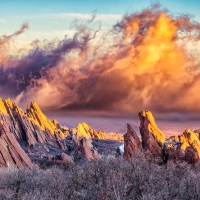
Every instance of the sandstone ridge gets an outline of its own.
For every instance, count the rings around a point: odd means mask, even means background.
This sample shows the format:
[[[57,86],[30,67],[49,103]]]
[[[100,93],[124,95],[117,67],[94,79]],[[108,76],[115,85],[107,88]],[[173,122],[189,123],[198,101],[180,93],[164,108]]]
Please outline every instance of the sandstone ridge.
[[[102,131],[97,131],[84,122],[79,123],[77,127],[71,129],[62,126],[54,119],[52,121],[46,117],[39,107],[36,102],[32,102],[27,107],[25,112],[14,102],[9,99],[2,100],[0,97],[0,167],[19,167],[32,168],[33,165],[31,161],[40,160],[55,160],[59,159],[65,162],[73,162],[74,155],[78,152],[82,157],[89,161],[95,159],[100,159],[101,157],[97,150],[93,145],[93,141],[96,147],[100,147],[102,151],[104,149],[103,144],[113,147],[115,145],[120,145],[124,135],[115,133],[107,134]],[[114,140],[118,142],[108,142],[107,144],[99,141]]]
[[[36,146],[39,145],[43,147],[49,152],[48,147],[43,144],[53,145],[59,149],[65,149],[64,142],[62,141],[65,137],[61,127],[55,120],[53,121],[49,120],[42,112],[36,102],[31,102],[30,106],[28,106],[25,114],[23,111],[17,104],[9,99],[2,100],[0,97],[0,154],[1,152],[0,161],[0,167],[26,167],[31,168],[32,164],[30,159],[26,153],[27,153]],[[24,149],[26,152],[25,154]]]

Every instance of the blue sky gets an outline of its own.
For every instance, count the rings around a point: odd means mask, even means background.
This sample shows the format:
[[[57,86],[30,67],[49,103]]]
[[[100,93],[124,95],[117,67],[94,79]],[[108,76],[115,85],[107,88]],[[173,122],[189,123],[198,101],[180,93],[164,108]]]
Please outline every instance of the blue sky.
[[[95,11],[97,13],[98,19],[102,22],[105,27],[109,27],[116,23],[126,12],[139,11],[151,5],[151,3],[156,1],[144,0],[139,1],[137,0],[95,0],[51,0],[53,1],[45,0],[31,0],[27,1],[23,0],[11,0],[3,1],[1,0],[0,25],[0,35],[7,35],[12,33],[19,29],[21,25],[25,22],[29,22],[29,29],[23,34],[18,37],[16,41],[21,45],[25,45],[36,39],[42,40],[46,39],[50,40],[54,38],[63,38],[66,34],[70,36],[74,33],[70,28],[71,23],[75,18],[78,19],[85,20],[89,18],[91,13]],[[200,19],[200,15],[198,9],[200,6],[200,1],[194,1],[190,2],[185,0],[161,0],[156,2],[161,2],[161,5],[167,8],[171,11],[175,13],[184,13],[194,15],[196,20]]]

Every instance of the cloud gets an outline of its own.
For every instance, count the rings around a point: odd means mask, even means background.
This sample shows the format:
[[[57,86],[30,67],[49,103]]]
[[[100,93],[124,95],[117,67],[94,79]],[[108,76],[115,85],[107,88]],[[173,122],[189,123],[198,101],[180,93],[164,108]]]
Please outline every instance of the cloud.
[[[188,46],[195,47],[198,43],[200,36],[200,24],[192,20],[189,16],[185,15],[176,16],[154,4],[151,8],[130,14],[125,15],[112,29],[105,32],[91,20],[75,24],[76,30],[72,38],[67,37],[60,41],[34,41],[31,50],[26,56],[7,58],[7,65],[1,64],[0,73],[0,92],[3,97],[11,97],[22,105],[26,105],[31,101],[37,101],[42,108],[49,111],[51,110],[66,113],[68,112],[114,116],[130,116],[140,110],[145,109],[160,113],[173,113],[177,112],[182,113],[196,113],[200,112],[199,96],[200,90],[199,86],[200,82],[199,63],[198,58]],[[22,32],[17,30],[16,34]]]
[[[0,19],[0,23],[6,23],[6,20],[2,19]]]
[[[23,33],[24,33],[25,30],[28,29],[28,23],[24,23],[21,28],[14,33],[10,35],[4,35],[0,37],[0,66],[3,70],[3,66],[5,68],[10,59],[7,54],[7,50],[8,46],[9,45],[11,40],[12,40],[17,36]],[[3,75],[2,73],[1,75]]]

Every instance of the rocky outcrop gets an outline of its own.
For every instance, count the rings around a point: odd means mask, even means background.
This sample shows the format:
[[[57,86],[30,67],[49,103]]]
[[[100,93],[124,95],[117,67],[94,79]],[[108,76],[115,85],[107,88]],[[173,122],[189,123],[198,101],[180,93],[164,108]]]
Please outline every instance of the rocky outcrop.
[[[127,132],[128,133],[124,134],[124,157],[126,158],[130,158],[135,156],[133,155],[137,154],[135,153],[141,150],[141,142],[137,134],[133,128],[132,129],[131,125],[127,124]]]
[[[7,127],[1,119],[0,124],[0,167],[7,167],[16,168],[14,167],[21,168],[27,168],[31,169],[32,167],[33,166],[31,161],[27,155],[23,150],[17,141],[15,137],[7,128]]]
[[[2,120],[6,129],[10,131],[15,137],[17,141],[21,144],[25,143],[25,144],[29,146],[33,146],[38,142],[44,143],[49,142],[51,141],[49,140],[56,140],[55,133],[59,133],[59,135],[60,139],[64,139],[65,137],[64,133],[62,132],[61,127],[57,121],[55,120],[52,122],[43,114],[39,107],[35,102],[31,102],[30,106],[27,107],[27,113],[24,113],[22,109],[18,107],[16,103],[10,101],[10,99],[6,99],[4,100],[0,99],[0,120]]]
[[[186,129],[183,133],[183,134],[179,136],[179,140],[180,144],[179,148],[185,155],[185,159],[190,163],[195,163],[199,160],[200,156],[200,142],[197,134],[191,130],[190,129]]]
[[[149,151],[153,156],[160,156],[162,155],[164,140],[165,142],[165,137],[164,135],[157,126],[155,122],[154,118],[151,112],[149,111],[141,111],[139,114],[140,123],[140,127],[139,127],[142,139],[142,146],[145,151]]]
[[[200,141],[200,129],[196,129],[198,130],[194,130],[194,132],[198,137]]]
[[[191,145],[195,146],[196,145],[197,147],[200,146],[200,142],[197,135],[191,130],[190,129],[186,129],[183,133],[182,135],[178,136],[179,137],[180,147],[181,150],[185,151],[187,147],[189,147]],[[200,153],[200,148],[199,151]]]
[[[57,121],[55,120],[52,121],[50,120],[44,115],[39,107],[36,102],[31,102],[30,106],[28,106],[26,110],[26,114],[29,119],[30,120],[34,123],[38,125],[40,128],[45,134],[48,138],[53,138],[55,131],[59,130],[60,137],[64,139],[64,134],[60,128],[61,127]]]
[[[62,161],[70,163],[73,163],[73,161],[72,157],[68,155],[65,153],[61,153],[60,157]]]
[[[193,164],[197,163],[199,161],[200,155],[198,151],[199,147],[197,148],[193,145],[191,145],[187,147],[185,151],[185,158],[188,163]]]
[[[74,135],[73,134],[72,139],[74,143],[74,145],[73,150],[77,152],[80,152],[82,155],[82,157],[89,161],[93,160],[94,159],[100,159],[101,157],[98,153],[96,149],[93,147],[91,139],[90,139],[83,137],[82,138],[77,136],[78,135]]]
[[[28,153],[36,144],[40,144],[41,147],[48,143],[50,148],[52,144],[53,145],[52,149],[57,148],[57,149],[66,150],[65,142],[62,140],[66,137],[63,132],[62,128],[56,120],[51,121],[44,115],[37,104],[33,101],[27,108],[27,113],[24,113],[22,109],[14,102],[9,99],[2,100],[0,97],[0,111],[1,133],[0,139],[1,141],[1,145],[2,157],[0,161],[1,162],[0,166],[6,166],[9,162],[9,166],[20,167],[26,167],[30,168],[31,162],[27,155],[24,153],[23,148]]]
[[[92,129],[89,125],[84,122],[82,122],[78,124],[77,129],[77,135],[78,137],[93,138],[103,139],[104,137],[104,133],[102,132],[98,132]]]
[[[108,140],[114,140],[123,141],[123,136],[122,134],[114,133],[105,133],[102,131],[97,131],[93,129],[92,128],[92,127],[87,124],[88,123],[82,122],[80,123],[79,123],[76,130],[73,130],[73,133],[77,135],[78,137],[93,138]]]
[[[190,130],[191,129],[186,129],[182,135],[169,137],[169,139],[165,141],[165,137],[156,124],[153,116],[151,112],[149,111],[141,111],[139,114],[140,123],[140,127],[139,127],[142,139],[142,146],[145,151],[149,151],[153,156],[161,156],[161,154],[165,163],[168,159],[172,160],[174,159],[185,160],[189,162],[189,163],[193,163],[198,161],[200,157],[200,145],[199,136],[196,130],[196,133]]]

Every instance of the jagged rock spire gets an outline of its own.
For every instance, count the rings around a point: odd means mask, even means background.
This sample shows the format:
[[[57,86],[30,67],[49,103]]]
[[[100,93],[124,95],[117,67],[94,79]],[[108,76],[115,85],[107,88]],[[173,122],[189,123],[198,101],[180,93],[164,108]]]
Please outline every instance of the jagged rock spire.
[[[141,142],[137,134],[133,128],[132,128],[130,124],[127,124],[127,133],[124,134],[124,156],[125,158],[129,158],[134,157],[135,153],[139,151],[140,149],[141,151]]]
[[[151,152],[152,155],[157,156],[161,156],[162,154],[163,145],[165,140],[165,136],[164,135],[157,126],[155,122],[154,118],[151,112],[149,111],[141,111],[139,114],[140,123],[140,127],[139,127],[142,139],[142,146],[145,151],[147,151]]]

